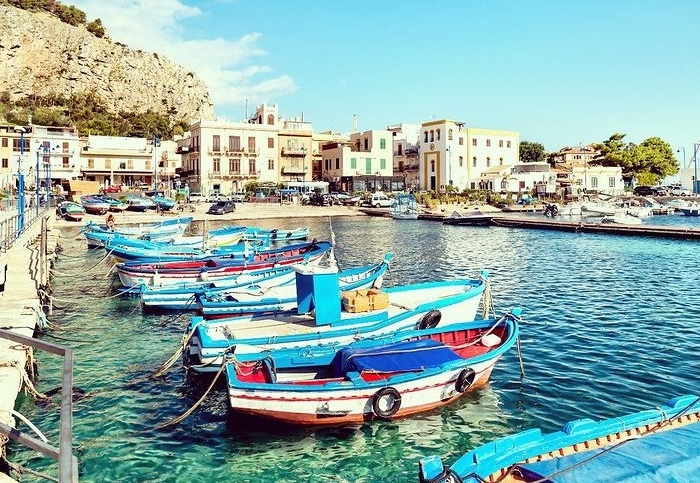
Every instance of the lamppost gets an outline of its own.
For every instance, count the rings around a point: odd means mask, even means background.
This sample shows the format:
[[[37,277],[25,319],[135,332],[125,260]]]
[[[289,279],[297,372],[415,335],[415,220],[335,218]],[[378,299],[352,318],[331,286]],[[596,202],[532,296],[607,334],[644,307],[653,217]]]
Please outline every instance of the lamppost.
[[[45,171],[45,179],[46,201],[48,206],[51,181],[50,175],[51,167],[51,150],[49,142],[45,141],[38,146],[36,154],[37,158],[37,165],[36,163],[37,174],[36,178],[37,182],[36,191],[36,212],[38,213],[39,209],[41,192],[40,194],[40,167],[43,163]]]
[[[448,160],[448,170],[449,186],[453,186],[452,171],[452,158],[450,146],[447,146],[446,149]]]
[[[20,155],[18,161],[18,187],[17,185],[18,208],[17,231],[20,232],[23,230],[24,226],[25,195],[24,192],[24,174],[22,171],[22,165],[24,149],[24,134],[26,131],[25,127],[17,126],[13,129],[20,134]]]
[[[683,168],[686,168],[686,155],[685,148],[681,146],[682,147],[677,148],[677,153],[683,152]]]
[[[157,148],[160,144],[160,137],[156,135],[153,135],[153,141],[154,163],[153,169],[154,179],[154,183],[153,190],[158,192],[158,176],[157,172],[158,164],[157,152]]]
[[[302,194],[304,195],[306,194],[305,183],[306,174],[305,173],[305,160],[306,154],[305,147],[303,146],[301,147],[302,157]]]
[[[698,151],[700,148],[700,143],[694,143],[694,152],[693,156],[694,166],[693,189],[693,194],[699,194],[698,175],[698,170],[697,163]]]

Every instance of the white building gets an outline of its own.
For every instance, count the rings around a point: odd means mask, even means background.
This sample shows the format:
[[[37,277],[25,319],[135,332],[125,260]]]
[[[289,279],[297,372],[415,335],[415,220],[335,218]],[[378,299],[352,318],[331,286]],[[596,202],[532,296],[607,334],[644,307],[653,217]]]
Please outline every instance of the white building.
[[[403,176],[406,188],[417,190],[419,187],[419,141],[421,125],[416,124],[409,124],[403,123],[389,126],[386,129],[391,132],[393,137],[393,167],[394,175],[399,176]]]
[[[519,160],[519,132],[474,128],[466,128],[463,123],[450,120],[427,121],[421,125],[420,148],[420,188],[444,192],[452,189],[459,191],[470,189],[484,189],[481,174],[495,166],[514,166]]]
[[[132,186],[138,180],[148,185],[152,185],[157,170],[154,163],[156,154],[153,144],[145,138],[111,136],[89,135],[80,152],[80,165],[81,177],[86,181],[95,181],[104,186],[115,185]]]

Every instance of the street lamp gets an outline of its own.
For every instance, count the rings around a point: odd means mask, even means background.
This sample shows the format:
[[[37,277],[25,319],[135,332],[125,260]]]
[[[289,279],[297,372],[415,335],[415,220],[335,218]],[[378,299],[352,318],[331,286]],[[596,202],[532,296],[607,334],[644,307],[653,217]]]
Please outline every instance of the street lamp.
[[[698,150],[700,147],[700,143],[694,143],[694,152],[693,156],[694,166],[693,189],[693,193],[694,195],[698,194],[699,190],[698,179],[698,169],[697,164]]]
[[[158,165],[157,152],[157,147],[160,146],[160,139],[157,135],[153,135],[153,141],[154,163],[153,169],[154,179],[154,183],[153,190],[158,192],[158,178],[157,169]]]
[[[36,167],[37,172],[36,177],[37,184],[36,189],[36,211],[39,212],[40,190],[40,167],[43,163],[45,171],[45,179],[46,201],[48,206],[51,181],[50,175],[51,169],[51,153],[50,142],[45,141],[38,146],[36,154],[37,158]]]
[[[18,161],[18,184],[17,188],[18,204],[18,208],[17,231],[20,232],[24,229],[24,225],[25,195],[24,194],[24,174],[22,171],[22,165],[24,149],[24,134],[27,129],[21,126],[17,126],[13,129],[20,134],[20,155]]]
[[[686,155],[685,148],[683,147],[679,147],[676,152],[679,153],[682,151],[683,153],[683,168],[686,168]]]
[[[302,159],[302,194],[306,194],[305,183],[305,177],[306,179],[305,170],[305,160],[306,154],[305,147],[303,146],[301,147]]]

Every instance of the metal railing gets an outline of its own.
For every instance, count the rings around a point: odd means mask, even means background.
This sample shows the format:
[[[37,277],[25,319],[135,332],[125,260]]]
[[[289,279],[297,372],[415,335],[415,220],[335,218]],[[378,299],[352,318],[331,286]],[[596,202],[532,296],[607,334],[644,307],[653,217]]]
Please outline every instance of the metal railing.
[[[41,219],[45,212],[52,208],[44,204],[37,210],[35,206],[29,206],[25,208],[23,215],[23,227],[20,231],[19,222],[20,216],[17,209],[16,200],[4,200],[0,202],[0,251],[7,251],[12,245],[21,235],[25,231],[36,222]]]
[[[59,444],[58,448],[33,437],[13,427],[0,423],[0,433],[8,438],[26,446],[58,462],[59,483],[78,483],[78,459],[72,454],[72,409],[73,367],[73,353],[72,349],[17,334],[0,328],[0,336],[15,342],[43,350],[63,357],[60,416]]]

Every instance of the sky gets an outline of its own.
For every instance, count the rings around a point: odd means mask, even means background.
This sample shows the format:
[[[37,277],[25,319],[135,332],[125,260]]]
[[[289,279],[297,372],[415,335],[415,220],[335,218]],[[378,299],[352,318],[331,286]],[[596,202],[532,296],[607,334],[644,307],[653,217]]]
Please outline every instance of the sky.
[[[299,0],[65,0],[86,12],[88,20],[100,18],[110,38],[134,48],[157,52],[197,74],[208,86],[217,118],[241,122],[259,103],[277,104],[280,117],[302,117],[312,123],[314,131],[354,132],[375,129],[403,123],[418,124],[435,119],[452,119],[471,127],[519,131],[521,140],[543,144],[547,151],[607,140],[614,133],[626,134],[625,141],[639,143],[650,137],[660,137],[676,151],[681,167],[692,158],[695,144],[700,142],[700,38],[696,25],[700,15],[698,0],[511,0],[375,1]]]

